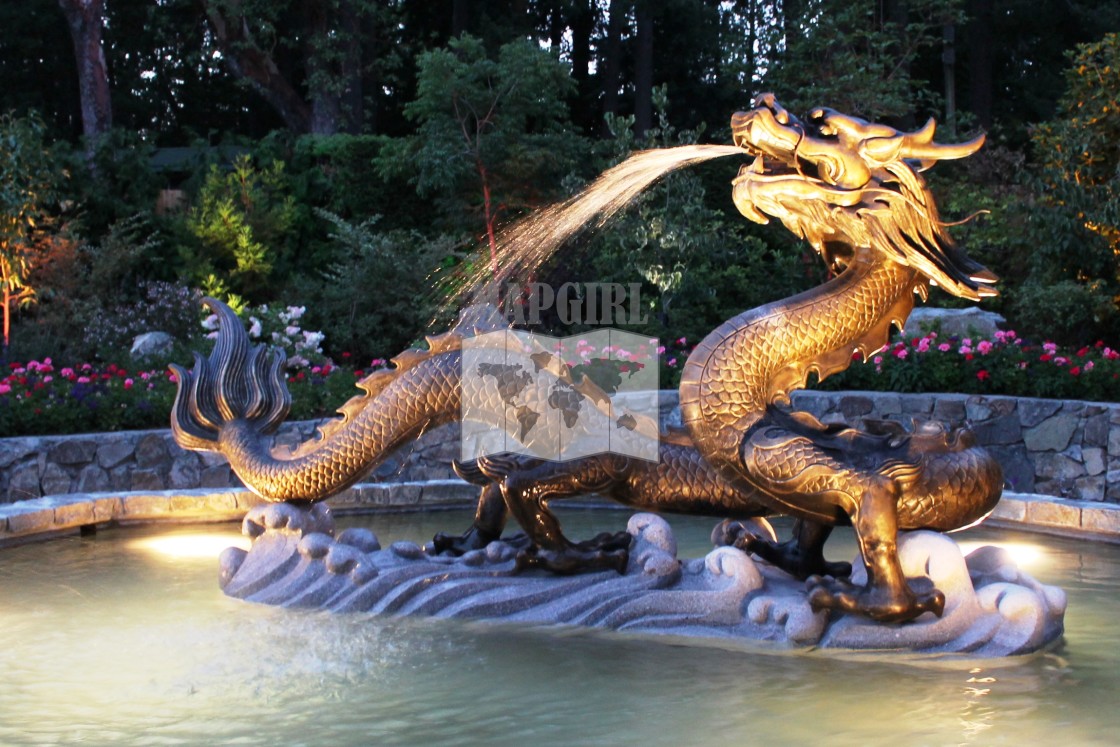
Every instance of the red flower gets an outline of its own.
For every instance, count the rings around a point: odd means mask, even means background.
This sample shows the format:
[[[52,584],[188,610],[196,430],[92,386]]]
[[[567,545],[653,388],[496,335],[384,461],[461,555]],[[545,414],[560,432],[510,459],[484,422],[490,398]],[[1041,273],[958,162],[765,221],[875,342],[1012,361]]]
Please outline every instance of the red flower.
[[[978,371],[976,375],[978,380],[982,382],[987,381],[990,377],[989,371],[983,369]]]
[[[1069,370],[1070,374],[1074,376],[1078,376],[1081,372],[1081,368],[1077,366],[1073,367]]]
[[[1052,355],[1048,353],[1046,353],[1041,356],[1040,356],[1039,360],[1043,362],[1047,362],[1051,360],[1052,359]]]
[[[343,352],[341,355],[342,358],[347,359],[351,357],[351,353],[349,352]]]
[[[357,378],[360,378],[364,376],[364,371],[362,370],[355,370],[353,375]]]
[[[1089,347],[1085,346],[1078,350],[1076,354],[1077,357],[1084,357],[1089,351]]]
[[[964,357],[966,361],[970,361],[974,358],[973,354],[969,353],[968,353],[964,355]]]

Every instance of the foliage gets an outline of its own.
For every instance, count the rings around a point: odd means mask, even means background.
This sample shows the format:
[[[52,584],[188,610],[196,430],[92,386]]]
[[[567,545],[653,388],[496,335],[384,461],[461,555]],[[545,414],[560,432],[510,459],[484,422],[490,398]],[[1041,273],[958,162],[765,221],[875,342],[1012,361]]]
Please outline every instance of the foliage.
[[[823,105],[875,121],[904,118],[918,110],[935,110],[937,98],[926,81],[912,77],[913,64],[922,52],[940,43],[944,26],[963,22],[960,0],[910,0],[905,3],[883,3],[876,0],[856,0],[838,5],[820,0],[806,0],[797,18],[787,18],[782,31],[785,40],[784,51],[766,77],[766,82],[788,109],[799,112]]]
[[[836,390],[855,389],[906,392],[955,392],[1108,401],[1120,400],[1120,352],[1105,345],[1103,341],[1073,349],[1065,349],[1052,342],[1035,343],[1019,336],[1013,331],[997,331],[993,339],[943,337],[934,329],[918,338],[895,340],[887,349],[877,354],[864,366],[856,359],[848,370],[823,382],[821,388]]]
[[[181,247],[187,281],[200,285],[213,295],[234,295],[258,302],[266,300],[275,292],[275,281],[292,270],[288,265],[294,258],[298,237],[292,235],[302,209],[290,195],[283,164],[279,160],[263,166],[256,165],[248,154],[235,158],[231,171],[225,172],[218,166],[212,166],[186,222],[197,243]]]
[[[176,387],[175,376],[164,370],[147,368],[133,369],[113,363],[84,363],[67,366],[56,365],[48,358],[9,365],[0,377],[0,434],[48,435],[167,427]],[[304,420],[331,417],[338,406],[359,392],[355,385],[366,373],[325,364],[300,370],[289,376],[288,385],[292,395],[291,419]],[[375,367],[385,361],[374,361]]]
[[[0,361],[4,360],[10,343],[10,318],[14,306],[31,304],[37,291],[28,282],[27,276],[31,266],[32,237],[38,226],[50,217],[47,211],[61,177],[45,141],[45,126],[37,116],[18,118],[9,113],[0,115],[0,304],[3,317],[3,334]]]
[[[561,179],[572,169],[583,149],[580,140],[571,133],[565,100],[573,88],[567,67],[550,52],[525,39],[503,45],[493,60],[476,37],[465,36],[451,41],[445,49],[431,50],[420,57],[416,98],[405,107],[405,114],[417,124],[416,134],[391,145],[383,154],[380,168],[385,175],[410,172],[419,195],[433,197],[439,215],[459,226],[474,226],[470,233],[492,235],[497,223],[527,206],[538,205],[559,192]]]
[[[172,357],[189,357],[187,351],[200,346],[202,335],[200,327],[202,294],[196,288],[159,281],[150,281],[141,284],[142,296],[140,300],[96,310],[84,331],[84,341],[87,349],[100,360],[126,359],[136,336],[149,332],[160,331],[170,335],[176,343]]]
[[[249,322],[248,332],[250,339],[264,343],[283,352],[286,359],[285,367],[291,370],[327,365],[331,362],[324,354],[321,346],[326,336],[321,332],[302,329],[300,320],[306,312],[306,306],[292,306],[281,308],[264,305],[257,307],[247,307],[238,314]],[[216,315],[211,315],[202,322],[202,327],[210,331],[206,337],[213,339],[218,335],[217,329],[218,319]]]
[[[423,333],[438,311],[432,281],[440,267],[450,261],[456,250],[448,238],[427,239],[418,232],[401,230],[377,231],[378,217],[354,224],[324,210],[318,214],[331,225],[330,239],[334,248],[334,261],[317,273],[318,277],[308,284],[308,296],[316,299],[310,313],[325,330],[335,353],[347,352],[359,357],[393,354],[407,347]]]
[[[1040,188],[1047,209],[1036,222],[1042,240],[1033,256],[1033,280],[1050,285],[1061,280],[1069,290],[1076,284],[1082,286],[1078,296],[1092,296],[1097,326],[1114,321],[1120,301],[1120,34],[1108,34],[1099,42],[1079,46],[1071,56],[1072,65],[1067,74],[1067,89],[1059,101],[1058,117],[1037,127],[1033,140],[1041,161]],[[1103,301],[1111,300],[1114,306],[1104,318],[1099,316]]]

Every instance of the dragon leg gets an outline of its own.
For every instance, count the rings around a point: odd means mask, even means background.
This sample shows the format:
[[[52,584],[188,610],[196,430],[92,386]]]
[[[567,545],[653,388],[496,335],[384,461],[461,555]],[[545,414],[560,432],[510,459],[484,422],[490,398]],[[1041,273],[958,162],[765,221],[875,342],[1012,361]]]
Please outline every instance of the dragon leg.
[[[458,535],[441,532],[435,535],[432,544],[436,554],[448,552],[453,555],[462,555],[473,550],[483,549],[491,542],[499,539],[504,528],[508,514],[500,486],[495,483],[489,483],[481,488],[474,519],[471,526],[464,532]]]
[[[867,571],[867,583],[862,587],[856,587],[833,580],[812,578],[809,600],[813,610],[830,609],[859,613],[881,622],[900,622],[912,619],[927,611],[941,616],[945,603],[945,595],[934,587],[928,578],[906,579],[902,569],[897,548],[899,483],[887,477],[879,476],[868,484],[851,512],[852,523]]]
[[[725,521],[717,531],[717,544],[732,546],[757,556],[799,579],[805,579],[811,576],[831,576],[835,578],[848,577],[851,573],[851,564],[846,562],[831,562],[826,560],[823,553],[824,544],[831,534],[833,526],[799,518],[794,525],[791,538],[781,544],[760,536],[750,524],[739,521]]]
[[[610,569],[623,573],[628,562],[631,537],[627,532],[602,533],[587,541],[573,542],[563,535],[559,521],[549,508],[549,501],[608,489],[615,478],[593,457],[559,465],[547,462],[521,469],[516,458],[483,457],[478,460],[479,469],[499,483],[506,509],[524,529],[531,545],[518,554],[518,569],[541,568],[557,573],[568,574]]]

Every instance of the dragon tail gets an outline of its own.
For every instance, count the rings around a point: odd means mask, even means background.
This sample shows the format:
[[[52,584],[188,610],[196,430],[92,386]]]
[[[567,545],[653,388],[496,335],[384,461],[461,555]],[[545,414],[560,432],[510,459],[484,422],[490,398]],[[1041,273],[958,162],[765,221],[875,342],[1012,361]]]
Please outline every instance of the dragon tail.
[[[212,298],[205,298],[204,305],[217,315],[221,327],[214,348],[208,358],[194,352],[194,364],[190,372],[173,363],[169,367],[177,378],[177,392],[171,415],[171,427],[176,443],[184,449],[199,451],[218,451],[222,428],[233,421],[242,421],[259,435],[268,435],[276,431],[290,411],[291,397],[281,370],[284,360],[283,352],[260,345],[253,345],[240,320],[230,307]]]

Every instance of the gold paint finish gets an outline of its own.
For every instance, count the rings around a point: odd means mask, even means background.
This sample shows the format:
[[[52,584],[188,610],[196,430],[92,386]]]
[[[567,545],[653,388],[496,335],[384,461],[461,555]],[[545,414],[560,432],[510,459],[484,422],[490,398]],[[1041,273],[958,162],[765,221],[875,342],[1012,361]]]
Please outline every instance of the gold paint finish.
[[[1001,495],[1000,465],[964,430],[923,423],[910,432],[897,423],[865,423],[862,429],[828,425],[788,408],[789,392],[804,387],[811,372],[822,378],[848,367],[857,351],[867,358],[886,345],[892,325],[901,326],[930,282],[972,301],[995,294],[993,274],[957,249],[939,221],[934,201],[919,173],[941,159],[965,157],[979,149],[984,138],[957,145],[935,144],[933,122],[910,134],[821,107],[802,122],[765,94],[751,111],[732,116],[734,146],[694,146],[640,154],[606,174],[586,191],[515,228],[506,267],[548,256],[582,226],[611,213],[660,175],[681,165],[735,153],[754,158],[733,181],[733,201],[746,218],[763,224],[775,219],[811,244],[839,275],[819,288],[742,313],[719,326],[698,345],[686,363],[679,392],[685,432],[661,435],[660,462],[650,463],[609,454],[561,463],[489,457],[457,468],[464,478],[484,485],[474,528],[460,537],[438,536],[436,546],[461,552],[497,538],[511,512],[530,537],[521,564],[561,572],[625,566],[628,538],[610,534],[582,544],[566,540],[548,506],[549,501],[595,490],[634,507],[748,519],[775,511],[799,518],[793,541],[775,546],[746,524],[721,525],[719,540],[758,554],[798,575],[848,573],[846,564],[826,564],[821,549],[833,525],[853,525],[868,574],[862,588],[834,579],[813,579],[810,601],[815,608],[858,612],[882,621],[903,621],[944,608],[944,596],[926,579],[905,579],[897,554],[897,531],[922,528],[948,531],[974,523],[991,511]],[[272,501],[320,501],[354,483],[400,445],[462,413],[461,338],[456,333],[430,339],[428,351],[410,351],[393,360],[397,367],[360,381],[363,392],[340,409],[341,417],[287,460],[271,455],[262,444],[288,413],[287,393],[278,359],[251,345],[233,311],[208,300],[220,318],[219,340],[209,359],[196,355],[192,371],[173,367],[181,383],[172,416],[173,435],[185,449],[221,451],[247,486]]]

